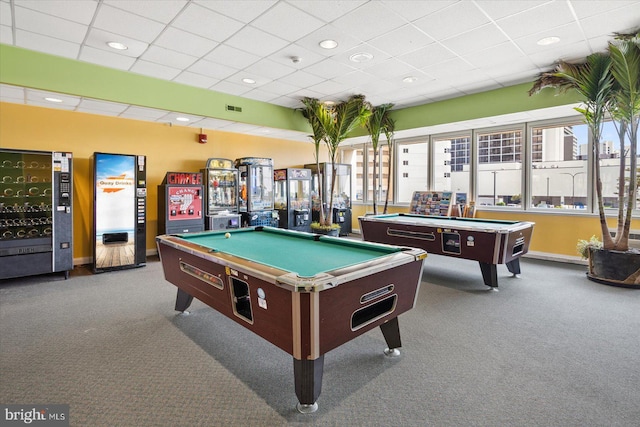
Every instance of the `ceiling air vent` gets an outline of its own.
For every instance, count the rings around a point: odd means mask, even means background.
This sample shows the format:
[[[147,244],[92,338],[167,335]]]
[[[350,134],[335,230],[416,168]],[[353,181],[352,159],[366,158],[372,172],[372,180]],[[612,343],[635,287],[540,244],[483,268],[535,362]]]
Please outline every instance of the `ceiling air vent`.
[[[226,110],[229,111],[242,112],[242,108],[237,106],[227,105],[226,106]]]

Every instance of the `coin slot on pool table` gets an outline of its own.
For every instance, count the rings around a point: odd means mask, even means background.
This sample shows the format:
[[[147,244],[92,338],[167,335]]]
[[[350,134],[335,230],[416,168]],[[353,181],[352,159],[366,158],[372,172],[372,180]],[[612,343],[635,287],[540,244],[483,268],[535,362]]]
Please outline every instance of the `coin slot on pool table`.
[[[249,287],[247,283],[234,277],[230,277],[231,285],[230,289],[232,293],[233,308],[234,314],[235,314],[242,319],[247,321],[252,324],[253,322],[250,296],[249,291]]]
[[[460,234],[452,232],[442,232],[442,248],[443,252],[457,254],[461,254],[460,239]]]
[[[391,313],[395,310],[397,295],[395,294],[384,299],[355,311],[351,317],[351,329],[354,331],[374,322],[379,319]]]
[[[520,237],[516,239],[513,249],[512,254],[512,255],[516,255],[521,253],[524,249],[525,243],[525,239],[524,237]]]

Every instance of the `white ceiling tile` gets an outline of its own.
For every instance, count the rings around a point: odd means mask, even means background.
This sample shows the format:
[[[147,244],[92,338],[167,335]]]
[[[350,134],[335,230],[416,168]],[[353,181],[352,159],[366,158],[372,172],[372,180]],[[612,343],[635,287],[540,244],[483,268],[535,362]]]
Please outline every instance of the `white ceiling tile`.
[[[361,44],[361,41],[348,32],[329,24],[320,28],[314,32],[298,40],[296,44],[301,46],[317,54],[330,57],[337,55]],[[319,46],[320,42],[328,39],[334,40],[339,44],[336,48],[328,50],[324,49]]]
[[[283,95],[283,94],[287,95],[296,91],[301,87],[293,85],[287,83],[282,80],[276,80],[269,82],[260,86],[260,89],[264,91],[269,92],[276,95]]]
[[[592,0],[588,1],[572,0],[571,5],[575,12],[577,17],[580,19],[599,15],[605,12],[621,8],[626,8],[631,7],[637,11],[640,6],[640,1],[636,0],[618,0],[614,1],[606,0]]]
[[[370,74],[384,79],[392,77],[404,76],[417,73],[419,71],[416,68],[406,64],[396,59],[392,58],[384,61],[369,68],[365,71]]]
[[[237,83],[226,80],[217,83],[210,88],[212,90],[233,95],[240,96],[250,91],[252,88]]]
[[[278,1],[274,0],[245,0],[223,1],[199,0],[194,0],[195,3],[242,22],[247,23],[252,21],[274,5]]]
[[[154,44],[187,54],[200,57],[208,53],[218,45],[218,43],[212,40],[199,36],[195,34],[171,27],[167,27],[167,29],[155,40]]]
[[[525,54],[536,54],[555,50],[564,46],[572,45],[576,43],[584,40],[581,30],[577,23],[570,23],[570,24],[534,33],[527,36],[515,39],[514,42]],[[542,46],[537,44],[538,40],[552,36],[559,37],[560,39],[559,43],[550,45]]]
[[[368,44],[373,46],[392,55],[397,56],[413,51],[417,50],[424,46],[434,42],[434,40],[412,25],[407,24],[390,32],[369,41]]]
[[[279,37],[290,42],[293,42],[322,26],[324,22],[286,3],[280,2],[259,17],[254,20],[251,25],[268,33]],[[288,22],[288,25],[283,25],[283,22]]]
[[[258,55],[254,55],[226,45],[221,44],[208,54],[204,56],[204,59],[213,62],[226,65],[238,69],[246,67],[260,60],[262,58]]]
[[[172,23],[172,26],[198,35],[219,42],[223,41],[242,28],[243,23],[215,12],[213,10],[202,7],[196,4],[189,4],[185,11]]]
[[[147,75],[148,76],[167,80],[171,80],[177,76],[180,72],[179,69],[149,62],[147,61],[137,60],[134,64],[130,69],[130,71],[139,74]]]
[[[390,9],[380,2],[369,2],[335,20],[332,25],[352,35],[356,38],[362,41],[367,41],[399,27],[403,25],[406,21]]]
[[[9,45],[13,45],[14,44],[12,28],[10,26],[0,25],[0,43]]]
[[[300,100],[302,96],[297,97],[287,96],[281,96],[270,101],[270,103],[288,108],[300,108],[301,104]]]
[[[116,113],[118,114],[121,113],[127,109],[128,105],[117,103],[96,100],[83,98],[78,105],[78,109],[84,109],[96,111],[102,111]]]
[[[276,51],[280,50],[290,43],[282,39],[250,26],[246,26],[227,40],[227,44],[238,49],[264,57],[269,55]]]
[[[497,25],[512,39],[518,38],[543,31],[552,31],[553,28],[560,27],[571,23],[575,21],[567,2],[554,1],[546,4],[542,7],[533,8],[497,21]],[[524,22],[529,23],[536,23],[536,25],[523,25]]]
[[[339,75],[333,78],[334,81],[351,86],[355,86],[359,84],[367,83],[373,81],[377,79],[377,77],[371,74],[366,71],[358,70],[353,70],[353,71]]]
[[[10,26],[9,27],[13,25],[12,12],[10,3],[4,2],[0,2],[0,25],[6,26]]]
[[[449,6],[457,2],[458,0],[419,1],[413,0],[383,0],[383,2],[387,7],[406,19],[411,22]]]
[[[635,5],[619,8],[608,12],[604,12],[598,15],[586,18],[581,21],[581,25],[582,29],[589,32],[590,37],[594,37],[603,35],[607,35],[611,36],[614,32],[637,31],[640,26],[640,2]]]
[[[76,43],[81,43],[85,37],[88,29],[87,26],[25,8],[15,7],[15,16],[16,28],[34,33],[40,34]]]
[[[74,106],[57,104],[53,104],[49,102],[45,101],[30,101],[26,104],[32,106],[54,109],[57,110],[74,111],[76,107]]]
[[[132,57],[125,56],[115,52],[106,52],[90,46],[84,46],[81,52],[78,59],[82,61],[88,62],[107,67],[123,70],[128,70],[132,66],[136,59]]]
[[[473,66],[459,58],[453,58],[453,59],[439,63],[435,65],[422,68],[422,71],[437,79],[447,79],[455,75],[454,84],[460,75],[469,74],[474,68]],[[473,79],[473,75],[468,77]]]
[[[156,46],[150,46],[139,59],[159,64],[181,69],[187,68],[199,59],[198,57],[184,54],[176,51]]]
[[[507,42],[508,40],[501,31],[492,24],[488,24],[460,34],[442,41],[442,44],[447,48],[460,55],[462,55],[480,50],[484,50],[496,45]]]
[[[325,56],[318,54],[303,47],[297,44],[290,44],[283,49],[270,55],[270,59],[274,61],[297,69],[301,69],[315,63],[322,61],[325,57]],[[299,62],[295,63],[292,58],[298,57]]]
[[[64,57],[76,59],[80,48],[80,44],[74,43],[37,34],[17,29],[15,43],[16,46],[36,51]]]
[[[269,59],[263,59],[245,68],[244,70],[248,75],[252,75],[257,78],[261,77],[265,77],[272,80],[280,78],[293,73],[296,69],[290,66],[280,64]]]
[[[321,1],[315,0],[289,0],[288,3],[326,22],[331,22],[354,9],[365,3],[368,0],[325,0]]]
[[[399,59],[417,68],[421,68],[429,66],[451,59],[456,56],[450,49],[448,49],[439,43],[432,43],[420,49],[410,53],[399,56]]]
[[[218,82],[218,79],[212,78],[204,75],[191,72],[187,71],[182,71],[178,76],[173,79],[173,81],[184,84],[196,87],[204,88],[208,88]]]
[[[205,118],[199,122],[200,126],[206,129],[211,129],[213,130],[223,128],[233,123],[230,121],[218,119],[210,118]]]
[[[188,68],[188,71],[219,80],[224,79],[236,73],[238,70],[234,68],[212,62],[204,60],[200,60]]]
[[[355,69],[349,65],[345,65],[344,61],[338,61],[331,58],[327,58],[327,59],[304,68],[304,71],[315,75],[323,79],[328,79],[333,78],[340,75],[352,72]]]
[[[439,10],[421,19],[414,21],[415,25],[431,37],[437,39],[445,39],[457,35],[463,29],[470,30],[485,25],[491,21],[477,8],[475,2],[458,2]]]
[[[110,0],[103,0],[104,4],[136,14],[140,16],[144,17],[167,24],[172,21],[188,2],[185,0],[156,0],[134,1]],[[73,3],[81,3],[77,1]]]
[[[508,16],[515,15],[524,11],[531,9],[549,2],[549,0],[537,0],[515,1],[493,0],[481,0],[476,2],[479,8],[485,12],[494,21],[504,18]]]
[[[34,102],[40,102],[45,103],[51,106],[61,105],[74,107],[78,105],[81,101],[80,97],[63,94],[52,92],[33,89],[26,89],[26,97],[29,103]],[[51,97],[59,99],[63,101],[62,103],[58,104],[45,101],[46,97]]]
[[[367,43],[363,43],[343,53],[339,54],[331,58],[334,60],[348,65],[349,67],[357,69],[366,69],[382,63],[391,58],[391,55],[372,46]],[[373,59],[363,62],[355,62],[350,60],[351,56],[363,53],[373,55]]]
[[[121,113],[120,117],[139,118],[143,118],[149,120],[155,120],[163,116],[167,113],[165,111],[148,108],[136,106],[129,106],[126,110]]]
[[[95,27],[106,31],[119,34],[146,42],[152,42],[163,31],[164,25],[158,22],[106,5],[102,5],[98,11],[94,23]]]
[[[319,83],[325,79],[312,74],[305,71],[296,71],[293,73],[288,75],[282,79],[282,82],[295,86],[303,88],[311,86]]]
[[[245,94],[244,96],[252,99],[264,102],[268,102],[273,99],[278,97],[278,95],[271,92],[266,91],[259,89],[253,89]]]
[[[326,80],[316,85],[314,85],[309,87],[310,90],[325,94],[327,96],[335,95],[341,92],[348,91],[350,86],[330,80]]]
[[[4,84],[0,84],[0,98],[9,98],[20,99],[24,100],[25,96],[25,89],[21,87],[10,85]]]
[[[92,20],[98,4],[98,2],[93,0],[76,1],[72,0],[44,1],[40,0],[14,0],[15,8],[25,8],[40,12],[45,14],[54,16],[85,25],[89,25]]]
[[[519,48],[511,42],[504,42],[506,43],[497,44],[488,48],[489,49],[478,50],[464,55],[464,59],[475,67],[480,68],[484,67],[493,68],[499,68],[503,64],[518,63],[522,64],[521,67],[525,67],[532,68],[532,64]]]

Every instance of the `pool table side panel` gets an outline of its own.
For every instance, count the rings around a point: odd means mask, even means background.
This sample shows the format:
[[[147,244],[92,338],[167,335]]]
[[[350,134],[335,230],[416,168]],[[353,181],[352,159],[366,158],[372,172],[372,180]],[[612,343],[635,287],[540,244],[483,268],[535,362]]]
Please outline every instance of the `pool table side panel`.
[[[248,283],[252,317],[252,322],[247,321],[244,317],[238,316],[233,309],[234,303],[231,295],[230,282],[225,266],[186,252],[182,252],[170,246],[160,245],[164,271],[166,280],[234,321],[264,338],[288,353],[293,355],[293,332],[292,293],[274,284],[249,275],[237,269],[230,269],[231,276]],[[200,280],[180,270],[180,261],[186,262],[214,276],[221,277],[224,284],[224,289],[219,289]],[[265,293],[266,309],[259,306],[257,288],[262,288]],[[237,276],[232,273],[237,271]]]
[[[321,355],[364,333],[379,326],[387,321],[396,317],[414,307],[420,282],[423,262],[421,260],[390,269],[372,276],[364,277],[347,284],[318,293],[319,301],[319,315],[318,322],[320,353]],[[393,310],[369,323],[365,323],[356,329],[352,328],[352,316],[357,310],[372,306],[379,302],[382,302],[393,295],[397,295]],[[383,288],[393,284],[393,291],[362,303],[360,298],[367,294]]]

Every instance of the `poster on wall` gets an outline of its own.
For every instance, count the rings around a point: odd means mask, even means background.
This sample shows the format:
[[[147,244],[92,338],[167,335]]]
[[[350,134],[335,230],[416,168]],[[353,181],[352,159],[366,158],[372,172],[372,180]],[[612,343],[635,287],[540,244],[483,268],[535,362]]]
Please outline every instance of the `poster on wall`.
[[[141,191],[140,184],[145,185],[144,176],[140,180],[140,172],[144,172],[144,168],[140,168],[139,156],[118,154],[94,153],[94,272],[100,272],[105,270],[136,266],[138,258],[137,253],[137,242],[140,232],[140,215],[143,215],[142,225],[144,230],[144,207],[141,212],[141,195],[146,195],[146,191]]]

